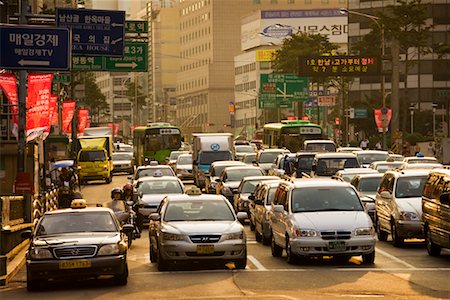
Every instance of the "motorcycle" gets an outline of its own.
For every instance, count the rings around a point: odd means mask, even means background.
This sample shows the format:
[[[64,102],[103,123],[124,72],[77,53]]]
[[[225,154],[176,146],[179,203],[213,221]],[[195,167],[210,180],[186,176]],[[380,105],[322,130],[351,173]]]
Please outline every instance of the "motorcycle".
[[[138,227],[137,220],[137,215],[135,211],[133,208],[137,206],[138,204],[132,201],[126,201],[127,212],[129,216],[125,222],[125,224],[129,224],[134,226],[134,230],[128,233],[127,232],[128,242],[128,246],[130,247],[132,243],[132,239],[133,240],[141,237],[141,233]]]

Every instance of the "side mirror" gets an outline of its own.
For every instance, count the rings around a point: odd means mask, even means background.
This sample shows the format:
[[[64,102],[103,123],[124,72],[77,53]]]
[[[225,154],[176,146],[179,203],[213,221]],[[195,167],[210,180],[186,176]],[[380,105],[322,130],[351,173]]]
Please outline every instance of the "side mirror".
[[[31,239],[33,236],[33,234],[31,230],[26,230],[21,233],[21,237],[24,239]]]
[[[380,194],[381,197],[385,199],[390,199],[391,197],[391,193],[388,191],[382,191]]]
[[[278,213],[280,213],[284,212],[284,208],[283,205],[274,205],[273,208],[273,212]]]
[[[448,193],[444,193],[440,195],[440,202],[443,204],[450,205],[450,194]]]
[[[127,179],[132,180],[132,176],[128,176]]]
[[[248,199],[254,201],[255,201],[255,195],[252,194],[248,196]]]
[[[248,217],[247,213],[245,212],[238,212],[237,215],[237,219],[242,222],[243,221],[245,221]]]
[[[160,214],[156,213],[152,213],[151,215],[150,213],[149,219],[152,221],[160,221],[161,219],[161,218]]]
[[[130,224],[124,224],[122,227],[122,232],[126,233],[127,234],[133,231],[134,230],[134,226]]]

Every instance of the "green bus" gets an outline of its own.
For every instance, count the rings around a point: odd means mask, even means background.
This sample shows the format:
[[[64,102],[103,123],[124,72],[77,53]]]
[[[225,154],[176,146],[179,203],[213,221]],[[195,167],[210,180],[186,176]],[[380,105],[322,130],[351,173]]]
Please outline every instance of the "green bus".
[[[284,148],[288,149],[292,152],[297,152],[303,149],[303,143],[305,140],[318,139],[323,139],[323,132],[321,126],[304,120],[284,120],[279,123],[269,123],[263,126],[263,143],[270,148]]]
[[[135,163],[136,166],[143,165],[146,160],[152,161],[156,160],[160,163],[165,163],[171,152],[177,150],[181,147],[182,137],[179,127],[166,123],[150,123],[145,126],[136,127],[133,132],[133,144]]]

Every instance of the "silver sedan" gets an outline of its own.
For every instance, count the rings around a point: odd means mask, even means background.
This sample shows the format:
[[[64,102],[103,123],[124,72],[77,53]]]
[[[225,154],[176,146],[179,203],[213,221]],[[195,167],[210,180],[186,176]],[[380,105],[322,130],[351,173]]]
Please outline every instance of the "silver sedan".
[[[196,193],[189,192],[184,195],[169,195],[163,201],[157,213],[152,214],[149,228],[150,250],[150,261],[158,263],[158,271],[167,270],[174,266],[190,262],[200,262],[204,261],[225,263],[234,262],[236,269],[245,269],[247,262],[247,255],[246,238],[243,227],[239,220],[246,219],[247,213],[241,213],[235,214],[232,207],[225,197],[218,195],[202,195],[200,191]]]

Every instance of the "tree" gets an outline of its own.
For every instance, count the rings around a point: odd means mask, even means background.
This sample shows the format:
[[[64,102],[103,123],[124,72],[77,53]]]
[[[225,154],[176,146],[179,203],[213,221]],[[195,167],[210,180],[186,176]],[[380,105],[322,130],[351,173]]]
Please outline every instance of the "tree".
[[[143,87],[134,81],[130,81],[126,83],[126,94],[128,97],[131,103],[133,103],[137,102],[137,109],[141,108],[146,105],[146,97],[142,92]]]

